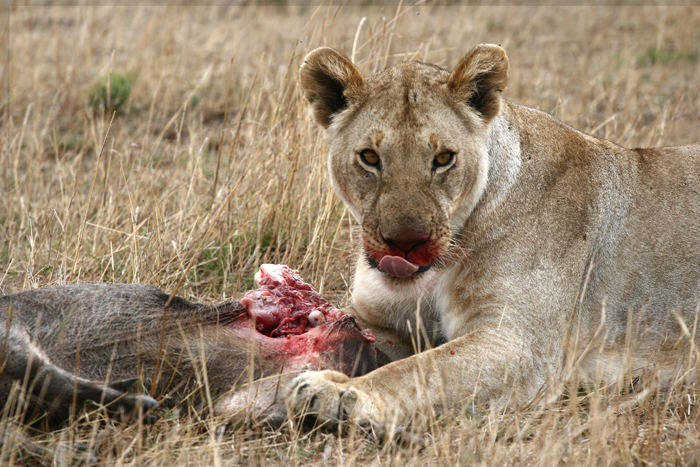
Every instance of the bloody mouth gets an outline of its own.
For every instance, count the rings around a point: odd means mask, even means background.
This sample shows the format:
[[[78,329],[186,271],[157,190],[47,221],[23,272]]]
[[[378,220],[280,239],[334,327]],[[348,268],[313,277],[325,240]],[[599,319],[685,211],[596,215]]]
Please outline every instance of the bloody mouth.
[[[434,236],[423,234],[417,237],[420,241],[416,243],[402,244],[397,240],[392,242],[383,238],[379,243],[375,238],[368,235],[363,235],[364,252],[369,265],[390,277],[401,280],[413,278],[419,274],[427,271],[434,265],[443,252],[442,242]]]

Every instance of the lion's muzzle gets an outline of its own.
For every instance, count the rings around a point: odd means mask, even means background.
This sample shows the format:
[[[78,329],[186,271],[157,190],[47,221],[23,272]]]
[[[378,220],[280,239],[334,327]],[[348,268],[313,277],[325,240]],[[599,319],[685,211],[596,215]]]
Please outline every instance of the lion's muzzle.
[[[428,270],[441,254],[440,242],[431,234],[413,230],[405,230],[388,238],[381,234],[381,241],[366,236],[364,243],[370,265],[377,267],[380,271],[397,278],[407,278],[415,274]]]

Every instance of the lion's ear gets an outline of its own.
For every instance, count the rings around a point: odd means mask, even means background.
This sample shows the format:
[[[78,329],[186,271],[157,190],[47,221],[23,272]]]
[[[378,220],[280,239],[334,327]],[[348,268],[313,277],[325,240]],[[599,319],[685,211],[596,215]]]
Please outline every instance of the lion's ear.
[[[480,44],[469,51],[451,74],[447,83],[448,88],[457,95],[459,99],[466,100],[468,104],[480,113],[487,122],[498,114],[500,103],[500,93],[506,86],[508,79],[509,62],[505,52],[500,46],[489,44]]]
[[[359,71],[348,58],[328,47],[322,47],[314,50],[306,56],[300,70],[301,84],[312,107],[316,121],[324,127],[328,127],[334,115],[347,107],[349,100],[361,98],[363,86],[363,80]]]

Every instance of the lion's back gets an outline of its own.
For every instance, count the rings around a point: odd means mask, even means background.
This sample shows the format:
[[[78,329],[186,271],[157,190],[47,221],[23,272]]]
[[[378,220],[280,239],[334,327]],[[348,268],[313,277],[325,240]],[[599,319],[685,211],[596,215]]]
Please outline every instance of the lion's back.
[[[641,307],[666,312],[670,310],[680,310],[691,316],[700,302],[700,145],[686,146],[632,150],[636,154],[635,176],[629,178],[632,184],[630,203],[624,218],[611,220],[624,226],[619,242],[615,274],[625,281],[616,281],[621,288],[619,292],[625,309]]]

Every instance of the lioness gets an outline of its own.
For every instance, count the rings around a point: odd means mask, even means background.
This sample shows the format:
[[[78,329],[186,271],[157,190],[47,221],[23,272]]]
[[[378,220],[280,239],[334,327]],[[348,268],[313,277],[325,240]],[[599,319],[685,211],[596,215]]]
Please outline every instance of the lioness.
[[[351,313],[376,332],[385,352],[399,358],[419,335],[437,346],[352,379],[333,371],[308,372],[296,377],[288,388],[286,405],[293,415],[306,413],[320,421],[349,419],[364,423],[407,422],[413,414],[463,407],[468,400],[507,405],[528,400],[548,383],[563,379],[569,361],[585,379],[613,381],[651,367],[670,379],[697,354],[700,232],[700,146],[631,150],[577,131],[547,114],[503,99],[500,93],[507,85],[509,62],[503,49],[495,45],[480,45],[470,50],[453,71],[420,62],[402,63],[365,78],[347,58],[330,48],[318,48],[307,55],[299,75],[316,121],[324,128],[330,150],[328,165],[332,185],[361,226],[362,249],[356,266]]]

